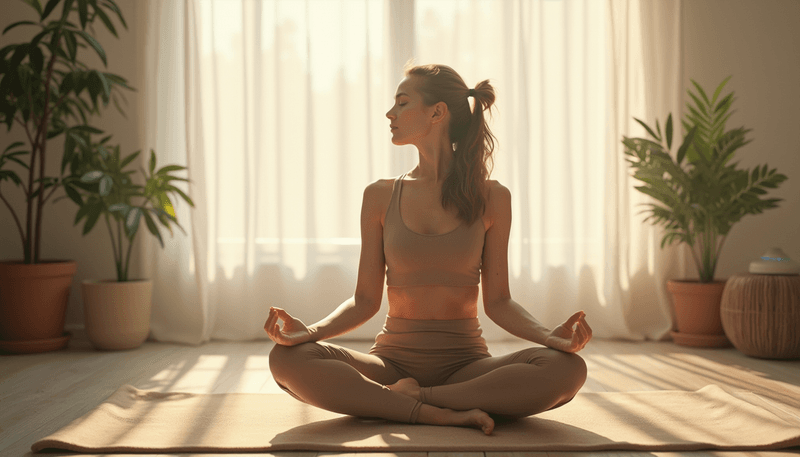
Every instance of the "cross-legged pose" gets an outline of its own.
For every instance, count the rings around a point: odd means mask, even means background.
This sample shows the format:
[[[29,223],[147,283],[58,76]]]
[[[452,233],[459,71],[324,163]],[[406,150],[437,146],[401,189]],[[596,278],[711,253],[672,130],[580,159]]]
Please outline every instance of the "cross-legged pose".
[[[398,87],[393,107],[387,112],[394,145],[412,144],[418,149],[419,163],[414,169],[394,179],[382,179],[368,185],[364,191],[361,214],[361,250],[355,294],[322,320],[308,326],[282,309],[272,306],[264,328],[275,344],[269,358],[271,372],[281,388],[303,402],[341,414],[423,424],[474,426],[491,435],[496,419],[525,417],[560,406],[571,400],[586,380],[586,364],[576,353],[591,339],[592,332],[581,310],[552,330],[545,327],[510,297],[508,282],[508,244],[511,222],[511,196],[508,188],[487,177],[495,140],[482,113],[494,104],[495,92],[487,79],[471,90],[452,68],[442,65],[408,67]],[[358,328],[380,310],[385,279],[389,306],[384,326],[367,354],[322,341]],[[507,332],[538,345],[497,358],[489,354],[477,316],[480,284],[485,314]],[[471,110],[469,98],[475,99]]]

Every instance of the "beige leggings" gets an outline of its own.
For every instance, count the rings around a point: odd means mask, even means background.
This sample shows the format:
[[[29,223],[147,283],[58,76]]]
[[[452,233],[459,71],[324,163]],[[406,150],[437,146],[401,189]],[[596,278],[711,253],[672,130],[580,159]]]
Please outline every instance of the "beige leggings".
[[[494,358],[489,353],[477,318],[453,320],[413,320],[387,317],[384,327],[368,354],[325,342],[307,343],[290,347],[275,344],[269,358],[271,373],[280,387],[301,401],[334,412],[362,417],[374,417],[403,422],[415,423],[422,403],[455,410],[480,409],[496,417],[524,417],[563,405],[574,397],[586,380],[586,365],[579,356],[537,346]],[[407,377],[415,378],[422,387],[422,402],[390,390],[385,386]]]

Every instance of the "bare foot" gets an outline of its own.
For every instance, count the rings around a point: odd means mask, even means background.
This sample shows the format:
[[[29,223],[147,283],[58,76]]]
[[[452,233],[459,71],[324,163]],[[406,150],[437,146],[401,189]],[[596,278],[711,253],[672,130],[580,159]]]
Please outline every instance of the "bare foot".
[[[420,386],[418,382],[413,378],[404,378],[400,380],[393,384],[385,386],[391,390],[411,397],[419,401],[420,399]]]
[[[491,435],[493,431],[495,424],[492,418],[485,412],[479,409],[473,409],[466,411],[454,411],[450,410],[452,415],[452,421],[449,425],[467,426],[480,428],[486,435]]]

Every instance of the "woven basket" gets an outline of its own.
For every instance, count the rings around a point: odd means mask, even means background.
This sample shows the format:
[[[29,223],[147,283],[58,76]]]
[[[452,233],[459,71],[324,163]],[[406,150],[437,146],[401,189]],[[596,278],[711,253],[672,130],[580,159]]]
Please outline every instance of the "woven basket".
[[[721,319],[726,336],[737,349],[749,356],[773,359],[787,359],[800,358],[800,275],[767,275],[743,273],[731,276],[726,283],[721,302]]]

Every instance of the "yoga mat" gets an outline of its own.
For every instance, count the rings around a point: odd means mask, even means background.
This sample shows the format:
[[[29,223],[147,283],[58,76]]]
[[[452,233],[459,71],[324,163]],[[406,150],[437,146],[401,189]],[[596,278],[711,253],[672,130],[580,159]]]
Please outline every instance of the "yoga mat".
[[[397,452],[412,451],[584,451],[611,450],[686,451],[711,449],[728,450],[775,450],[800,445],[800,418],[798,412],[748,392],[736,392],[735,397],[713,384],[694,392],[665,391],[614,393],[580,393],[569,403],[560,408],[509,423],[497,425],[493,435],[487,437],[479,429],[406,424],[388,421],[363,419],[328,412],[305,404],[285,394],[256,394],[242,393],[220,394],[164,393],[140,390],[126,384],[94,409],[65,427],[33,444],[33,452],[49,448],[83,452],[220,452],[259,451]]]

